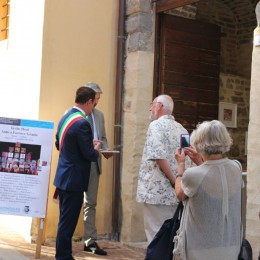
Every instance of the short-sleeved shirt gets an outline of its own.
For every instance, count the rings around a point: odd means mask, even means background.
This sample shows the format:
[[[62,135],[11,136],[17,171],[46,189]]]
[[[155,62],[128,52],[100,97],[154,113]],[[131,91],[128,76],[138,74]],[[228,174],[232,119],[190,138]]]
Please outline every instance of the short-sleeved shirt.
[[[226,158],[224,159],[207,161],[200,166],[187,169],[183,176],[181,185],[184,192],[189,198],[185,202],[185,207],[183,215],[182,223],[184,231],[185,251],[185,255],[184,259],[193,260],[215,260],[237,259],[240,250],[241,232],[241,199],[242,177],[241,171],[235,161]]]
[[[146,143],[145,144],[139,173],[137,191],[137,202],[144,202],[150,204],[171,205],[175,205],[178,201],[174,190],[169,180],[161,170],[156,162],[157,159],[167,159],[174,173],[177,173],[177,163],[174,157],[174,153],[177,148],[180,147],[180,134],[184,134],[189,133],[182,125],[175,121],[173,115],[165,115],[156,120],[152,121],[149,126],[147,133]]]

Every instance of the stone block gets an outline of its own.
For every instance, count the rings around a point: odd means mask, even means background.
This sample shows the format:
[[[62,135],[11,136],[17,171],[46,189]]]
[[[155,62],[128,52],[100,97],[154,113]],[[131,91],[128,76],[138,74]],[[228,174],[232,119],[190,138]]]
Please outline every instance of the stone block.
[[[153,27],[152,17],[150,14],[144,13],[139,13],[130,17],[129,17],[126,23],[126,31],[129,35],[130,34],[137,32],[148,32],[152,33]]]
[[[132,14],[144,12],[147,13],[151,12],[151,7],[152,9],[151,2],[148,0],[129,0],[127,1],[126,14],[128,15],[132,15]]]
[[[136,32],[129,36],[127,48],[129,52],[140,51],[153,51],[154,41],[153,34],[149,32],[148,33]]]

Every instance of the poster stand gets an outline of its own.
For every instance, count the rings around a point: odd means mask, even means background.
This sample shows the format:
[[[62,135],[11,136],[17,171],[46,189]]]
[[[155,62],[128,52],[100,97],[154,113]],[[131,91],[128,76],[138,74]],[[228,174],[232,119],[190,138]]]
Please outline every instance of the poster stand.
[[[36,242],[36,251],[35,258],[38,259],[40,258],[41,254],[41,250],[42,238],[44,223],[44,218],[40,218],[38,219],[40,223],[39,222],[38,230],[38,234]]]

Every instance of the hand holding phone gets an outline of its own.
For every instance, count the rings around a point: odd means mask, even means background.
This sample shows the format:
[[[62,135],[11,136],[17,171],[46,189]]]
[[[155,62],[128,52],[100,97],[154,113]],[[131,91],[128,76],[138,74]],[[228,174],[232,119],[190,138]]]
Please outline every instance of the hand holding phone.
[[[182,148],[189,147],[190,145],[190,135],[188,134],[181,134],[180,137],[180,147]]]

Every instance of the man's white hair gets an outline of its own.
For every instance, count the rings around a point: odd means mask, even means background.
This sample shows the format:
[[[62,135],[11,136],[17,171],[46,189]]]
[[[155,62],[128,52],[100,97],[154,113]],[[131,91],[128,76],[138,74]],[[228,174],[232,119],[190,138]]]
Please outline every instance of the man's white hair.
[[[102,93],[102,89],[101,88],[97,83],[93,82],[87,82],[85,86],[93,90],[97,93]]]
[[[173,99],[168,95],[159,95],[157,98],[157,102],[162,103],[163,107],[163,109],[166,113],[171,115],[173,111],[174,105]]]

